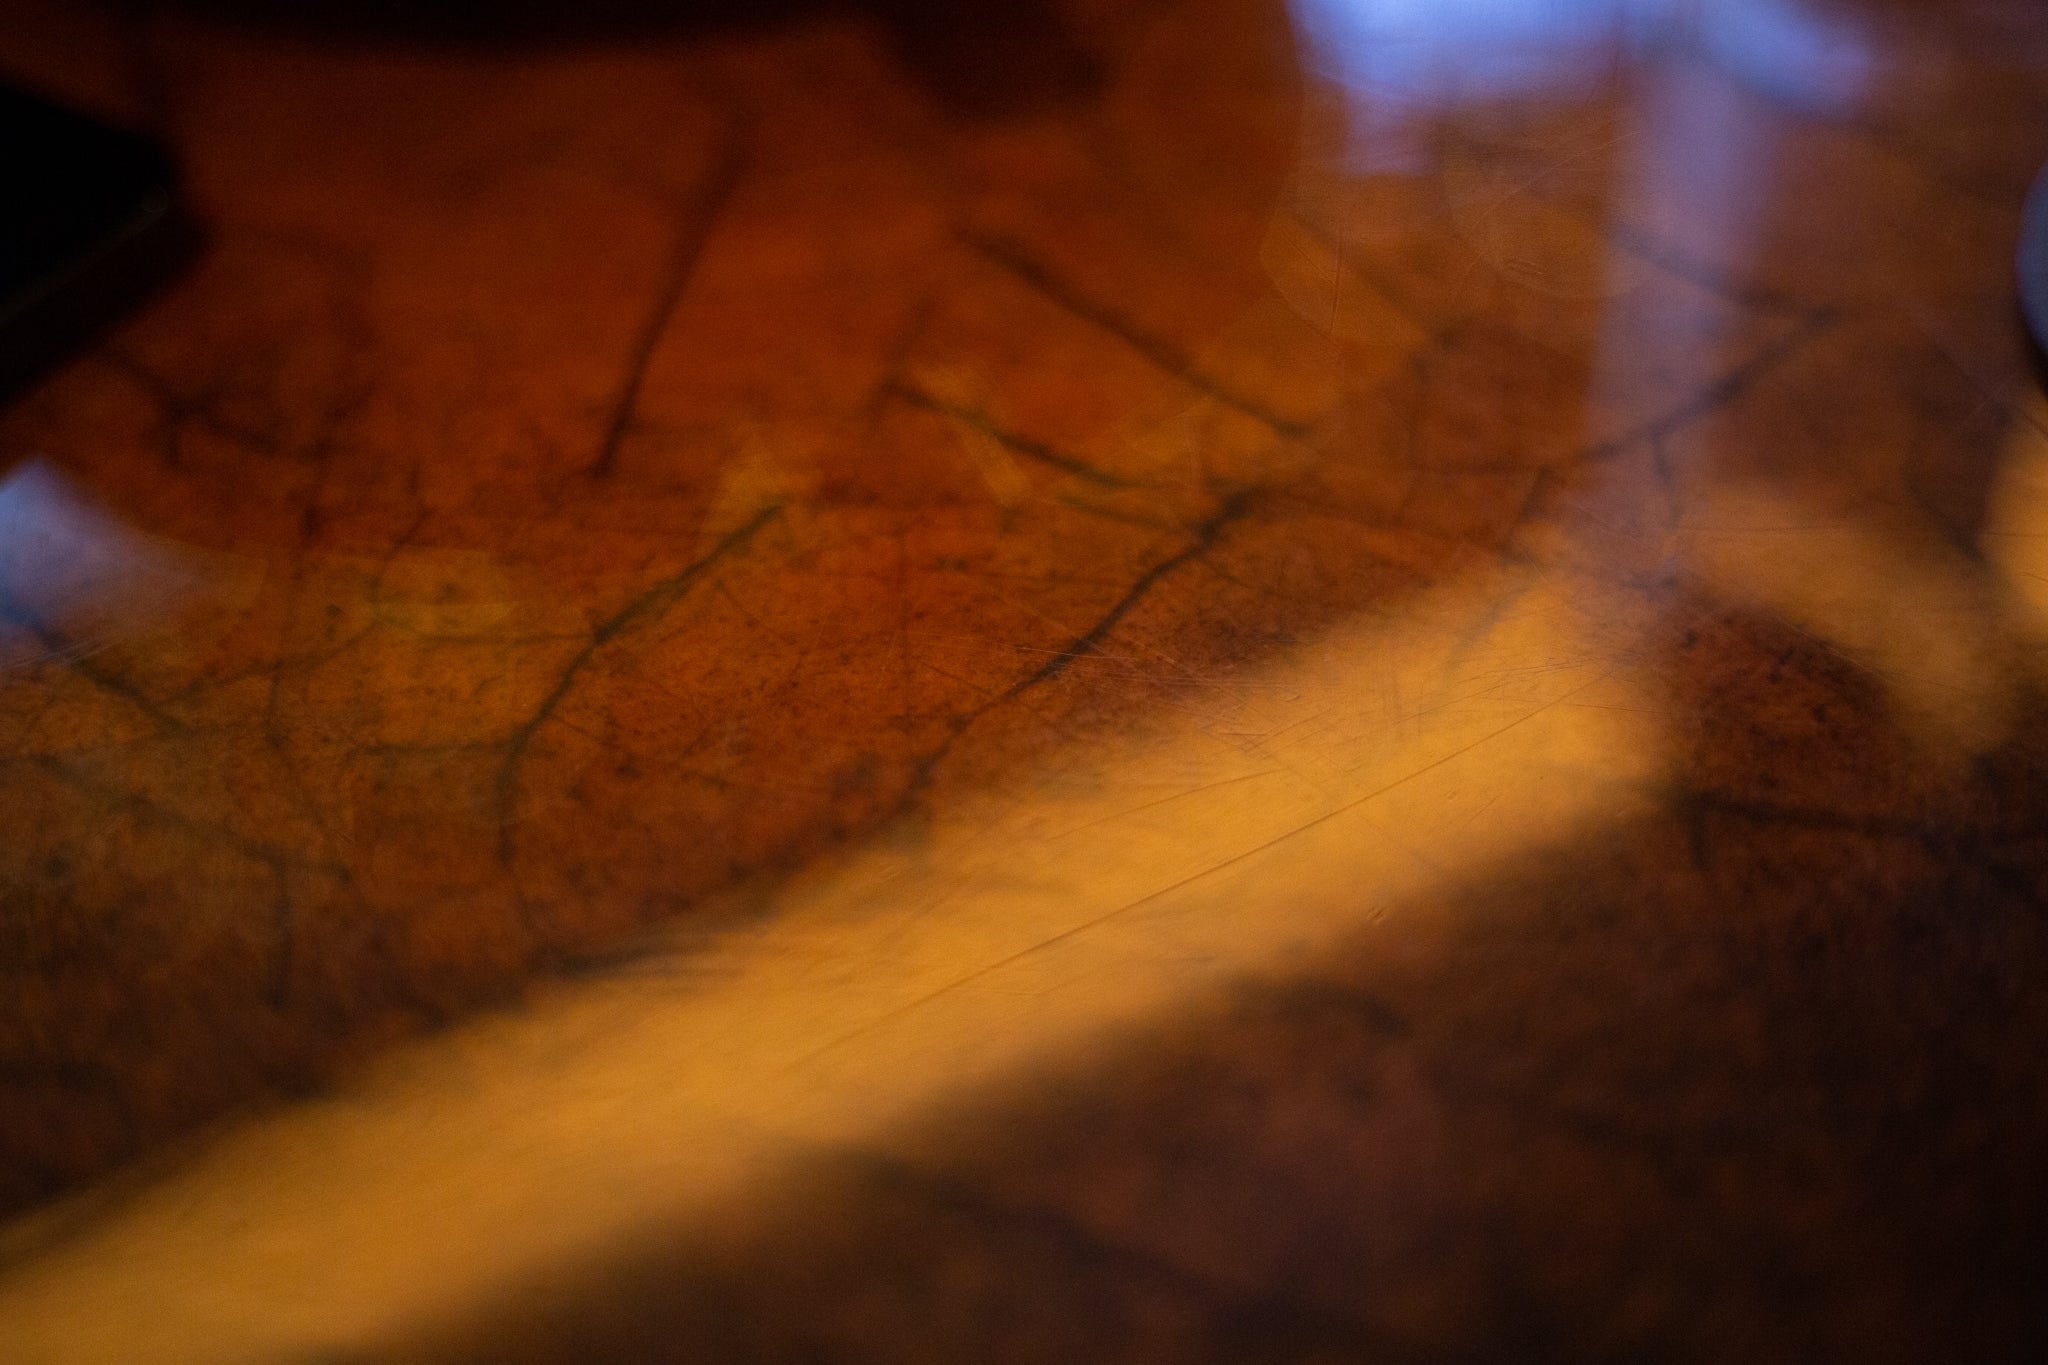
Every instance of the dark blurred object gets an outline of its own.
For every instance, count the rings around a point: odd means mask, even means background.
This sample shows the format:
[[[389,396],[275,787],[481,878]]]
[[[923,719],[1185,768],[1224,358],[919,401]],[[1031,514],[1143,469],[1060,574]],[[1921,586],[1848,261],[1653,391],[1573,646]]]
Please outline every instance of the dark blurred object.
[[[192,12],[237,23],[288,29],[310,34],[370,36],[481,46],[556,45],[654,38],[670,34],[782,21],[799,12],[823,8],[818,0],[551,0],[138,0],[138,8]]]
[[[2044,169],[2031,190],[2023,215],[2017,259],[2020,299],[2024,316],[2035,343],[2038,368],[2048,374],[2048,167]]]
[[[149,139],[105,126],[12,88],[0,87],[0,401],[5,401],[39,373],[137,301],[189,253],[196,238],[178,208],[175,173],[167,155]]]
[[[149,0],[157,7],[320,36],[364,36],[467,47],[528,48],[644,41],[784,22],[809,14],[838,12],[869,17],[881,26],[906,67],[945,110],[972,119],[1010,116],[1093,91],[1101,77],[1100,63],[1077,40],[1051,0],[582,0],[236,0]]]

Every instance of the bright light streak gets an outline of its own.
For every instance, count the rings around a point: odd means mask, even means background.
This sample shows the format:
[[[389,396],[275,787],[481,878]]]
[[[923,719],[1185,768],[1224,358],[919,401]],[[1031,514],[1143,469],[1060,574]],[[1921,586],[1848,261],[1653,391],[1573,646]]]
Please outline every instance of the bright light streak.
[[[1500,571],[1413,606],[1410,627],[1334,639],[1262,674],[1219,681],[1202,717],[1142,743],[1076,750],[1014,797],[943,815],[917,837],[887,838],[784,889],[759,924],[689,953],[685,971],[571,988],[521,1016],[481,1022],[391,1059],[339,1098],[301,1105],[223,1137],[165,1179],[70,1226],[64,1207],[16,1226],[0,1250],[0,1359],[25,1362],[264,1361],[387,1344],[479,1311],[527,1278],[629,1245],[658,1228],[679,1235],[771,1188],[794,1150],[850,1141],[877,1144],[935,1104],[1048,1066],[1236,975],[1315,953],[1445,881],[1481,877],[1499,857],[1631,814],[1657,764],[1647,700],[1615,658],[1629,609],[1595,585]]]

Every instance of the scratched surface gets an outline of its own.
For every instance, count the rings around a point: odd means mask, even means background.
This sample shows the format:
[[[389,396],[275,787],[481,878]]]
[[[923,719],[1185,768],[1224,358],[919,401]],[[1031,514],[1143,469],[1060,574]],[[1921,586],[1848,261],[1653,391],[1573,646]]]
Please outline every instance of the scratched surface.
[[[212,240],[196,270],[0,416],[0,1206],[0,1359],[1897,1359],[2027,1357],[2048,1331],[2037,1288],[2048,1137],[2048,752],[2048,419],[2015,326],[2010,257],[2021,196],[2048,151],[2048,20],[2026,4],[1377,4],[1367,0],[1103,0],[1035,9],[993,57],[915,6],[831,8],[510,45],[165,11],[17,5],[0,22],[5,69],[173,142]]]

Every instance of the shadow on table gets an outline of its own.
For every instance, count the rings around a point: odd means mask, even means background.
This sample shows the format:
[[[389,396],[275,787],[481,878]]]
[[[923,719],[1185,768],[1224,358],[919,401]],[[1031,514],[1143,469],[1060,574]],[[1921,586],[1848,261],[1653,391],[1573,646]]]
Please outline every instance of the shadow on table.
[[[964,117],[1001,117],[1089,93],[1103,72],[1048,0],[965,3],[949,0],[606,0],[578,4],[549,0],[438,0],[434,3],[404,3],[400,0],[321,0],[291,5],[271,0],[155,0],[158,8],[190,11],[317,36],[386,39],[486,48],[558,47],[671,40],[717,30],[740,30],[836,12],[868,17],[884,28],[905,67],[948,112]]]

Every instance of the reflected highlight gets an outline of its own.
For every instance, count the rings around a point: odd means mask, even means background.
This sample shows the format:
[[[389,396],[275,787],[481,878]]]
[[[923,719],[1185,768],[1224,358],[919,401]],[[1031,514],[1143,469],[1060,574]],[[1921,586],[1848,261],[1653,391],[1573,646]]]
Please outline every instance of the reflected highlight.
[[[1425,602],[1412,629],[1337,638],[1276,669],[1220,682],[1204,714],[1143,745],[1066,754],[1018,802],[962,808],[799,880],[775,896],[773,916],[613,980],[561,991],[520,1017],[478,1024],[384,1064],[345,1097],[284,1113],[224,1139],[156,1186],[75,1215],[60,1208],[14,1228],[12,1270],[0,1287],[0,1355],[52,1364],[125,1358],[223,1363],[386,1346],[477,1313],[530,1276],[709,1219],[773,1185],[793,1155],[823,1144],[879,1144],[917,1115],[1172,1012],[1175,1002],[1247,971],[1286,966],[1429,888],[1631,810],[1656,773],[1648,700],[1605,642],[1623,605],[1587,581],[1490,582]]]

